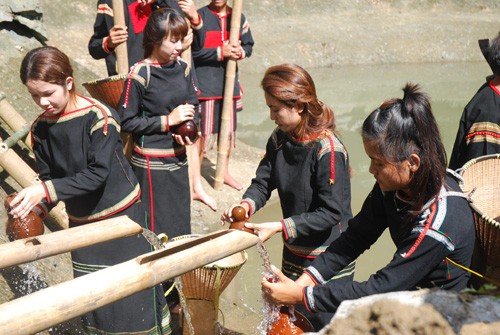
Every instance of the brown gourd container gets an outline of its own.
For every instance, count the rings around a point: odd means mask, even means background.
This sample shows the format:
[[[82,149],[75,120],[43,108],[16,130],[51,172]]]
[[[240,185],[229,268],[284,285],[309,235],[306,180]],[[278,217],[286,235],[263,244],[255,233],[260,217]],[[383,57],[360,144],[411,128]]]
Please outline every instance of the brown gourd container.
[[[8,218],[6,226],[6,234],[10,241],[42,235],[44,232],[44,227],[42,219],[34,212],[32,210],[24,219],[14,218],[12,215],[8,214]],[[15,197],[18,194],[16,193],[8,195],[4,202],[4,206],[7,212],[9,213],[11,208],[10,203]]]
[[[246,211],[244,207],[240,206],[235,206],[232,210],[231,214],[234,221],[230,224],[229,229],[232,229],[244,231],[253,234],[255,234],[255,230],[245,227],[245,223],[247,222],[246,217]]]

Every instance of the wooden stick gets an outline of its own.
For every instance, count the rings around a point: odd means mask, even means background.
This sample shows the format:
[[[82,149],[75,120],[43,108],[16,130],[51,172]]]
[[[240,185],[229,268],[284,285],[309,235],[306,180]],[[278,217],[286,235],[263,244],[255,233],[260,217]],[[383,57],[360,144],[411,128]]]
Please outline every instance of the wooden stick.
[[[25,334],[33,334],[55,325],[116,301],[192,270],[246,249],[258,243],[258,237],[244,232],[232,230],[226,230],[222,235],[218,232],[215,237],[200,239],[197,245],[186,248],[182,245],[153,252],[129,261],[38,291],[34,293],[0,305],[0,334],[18,335]]]
[[[3,143],[0,137],[0,165],[20,186],[24,188],[40,182],[37,173],[13,150],[2,145]],[[68,227],[67,217],[64,212],[64,203],[61,202],[51,210],[48,216],[44,221],[44,223],[50,231],[60,230]]]
[[[136,223],[126,216],[113,218],[51,233],[34,237],[18,240],[0,245],[0,268],[4,268],[29,262],[55,255],[123,237],[136,235],[142,233],[143,229]]]
[[[118,74],[126,74],[129,72],[128,59],[127,42],[122,43],[115,48],[117,71]],[[112,0],[113,12],[114,21],[114,25],[126,26],[123,0]],[[130,26],[129,29],[133,29]]]
[[[15,132],[19,131],[25,127],[29,127],[28,123],[14,108],[7,100],[4,92],[0,92],[0,118]],[[29,149],[32,150],[31,136],[24,136],[24,142]]]
[[[234,103],[233,102],[234,85],[235,81],[237,61],[229,59],[226,66],[224,93],[221,120],[221,127],[220,127],[218,144],[216,169],[214,181],[214,188],[219,191],[222,187],[224,182],[224,175],[229,143],[230,127],[230,121]],[[229,40],[230,44],[237,44],[239,39],[240,26],[241,22],[242,4],[242,0],[234,0],[233,3],[232,14],[230,28],[230,35]]]

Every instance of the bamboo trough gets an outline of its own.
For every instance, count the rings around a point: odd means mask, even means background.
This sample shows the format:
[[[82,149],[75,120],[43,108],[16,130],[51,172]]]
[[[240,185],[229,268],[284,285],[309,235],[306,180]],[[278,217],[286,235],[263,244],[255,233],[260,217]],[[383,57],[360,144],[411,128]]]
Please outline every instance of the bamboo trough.
[[[136,235],[142,233],[142,227],[130,219],[126,215],[121,217],[113,218],[38,236],[18,240],[0,245],[0,269],[33,261],[40,259],[108,241],[124,237]]]
[[[192,270],[246,249],[257,244],[258,237],[241,231],[231,230],[222,230],[217,232],[199,237],[184,243],[171,246],[167,243],[166,248],[139,256],[134,259],[42,290],[34,293],[0,305],[0,334],[18,335],[35,333],[126,297]]]

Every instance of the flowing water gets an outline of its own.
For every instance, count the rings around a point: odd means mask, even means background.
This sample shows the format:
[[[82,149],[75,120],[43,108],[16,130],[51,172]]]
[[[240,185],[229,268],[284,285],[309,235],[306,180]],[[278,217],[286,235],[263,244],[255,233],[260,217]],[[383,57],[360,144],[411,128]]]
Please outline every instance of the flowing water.
[[[373,186],[375,179],[368,173],[369,161],[364,151],[360,135],[360,127],[367,115],[385,100],[394,97],[402,97],[402,89],[406,82],[418,83],[430,97],[433,111],[438,122],[447,152],[451,152],[460,117],[464,107],[484,81],[491,71],[485,62],[475,63],[410,64],[362,66],[349,66],[315,69],[307,69],[315,81],[318,97],[334,109],[338,131],[349,152],[351,165],[354,172],[352,180],[352,207],[354,216],[359,210],[363,201]],[[269,111],[265,104],[262,91],[259,85],[263,73],[248,73],[249,69],[242,67],[240,77],[245,92],[243,112],[239,113],[237,135],[240,140],[255,147],[264,148],[268,138],[275,126],[269,118]],[[262,310],[263,302],[259,293],[262,274],[262,260],[255,248],[248,249],[249,259],[224,293],[225,297],[258,313]],[[355,280],[363,281],[385,265],[390,260],[395,249],[387,233],[379,239],[375,245],[358,259]],[[275,193],[266,206],[252,217],[252,222],[276,221],[282,218],[281,210]],[[271,263],[280,268],[282,243],[281,236],[274,235],[266,244]]]

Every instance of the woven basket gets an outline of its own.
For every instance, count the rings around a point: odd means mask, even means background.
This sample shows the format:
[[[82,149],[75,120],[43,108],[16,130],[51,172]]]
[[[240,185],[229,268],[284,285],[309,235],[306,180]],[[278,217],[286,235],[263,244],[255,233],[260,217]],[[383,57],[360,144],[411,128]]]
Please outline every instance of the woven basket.
[[[469,193],[475,189],[471,197],[472,203],[473,214],[476,227],[476,233],[481,247],[485,255],[487,265],[492,266],[500,266],[500,160],[500,154],[493,154],[480,157],[469,161],[462,168],[460,173],[463,177],[463,181],[460,186],[465,193]]]
[[[244,250],[217,261],[191,271],[181,276],[183,294],[188,299],[195,299],[212,301],[216,301],[218,297],[229,284],[236,275],[240,269],[247,260],[247,254]],[[197,237],[198,235],[184,235],[172,239],[172,241]]]
[[[93,81],[86,82],[82,84],[87,90],[92,97],[101,101],[102,101],[117,110],[124,86],[124,84],[127,74],[121,74],[106,78],[100,79]]]

